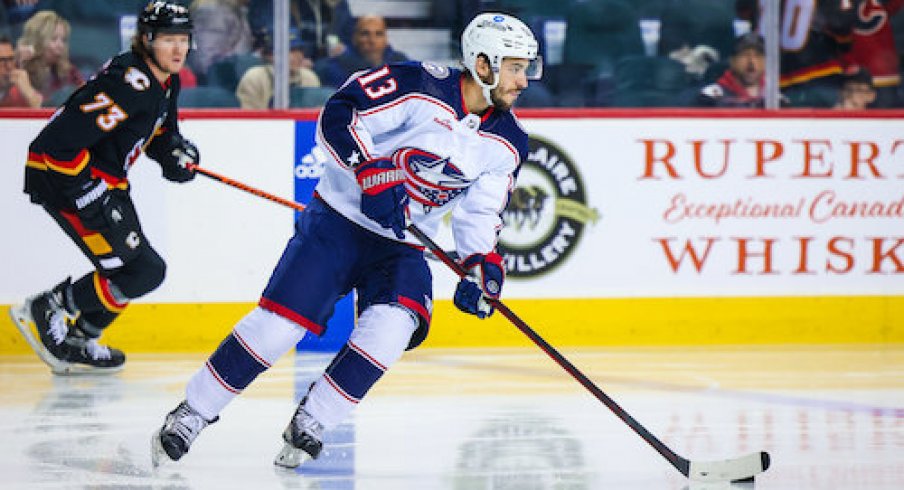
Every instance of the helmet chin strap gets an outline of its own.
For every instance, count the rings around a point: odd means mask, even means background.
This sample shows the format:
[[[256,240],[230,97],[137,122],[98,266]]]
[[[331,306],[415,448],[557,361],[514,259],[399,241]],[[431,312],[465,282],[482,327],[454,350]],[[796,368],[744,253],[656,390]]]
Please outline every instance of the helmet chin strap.
[[[493,72],[494,80],[492,84],[488,84],[483,81],[478,75],[474,77],[477,82],[481,87],[481,91],[487,103],[491,107],[495,105],[492,100],[491,91],[497,87],[499,82],[499,77]]]

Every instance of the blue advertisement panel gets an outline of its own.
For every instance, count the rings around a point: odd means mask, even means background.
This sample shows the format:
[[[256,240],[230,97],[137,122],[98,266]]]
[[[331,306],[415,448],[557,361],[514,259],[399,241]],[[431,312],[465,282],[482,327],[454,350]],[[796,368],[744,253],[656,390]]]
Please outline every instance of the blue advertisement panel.
[[[326,157],[319,148],[315,147],[314,138],[316,121],[296,121],[295,130],[295,152],[294,161],[295,201],[306,204],[311,200],[314,190],[321,174]],[[350,294],[337,302],[333,316],[327,323],[327,332],[320,338],[308,331],[296,349],[300,350],[330,352],[337,352],[346,342],[354,325],[355,318],[354,309],[354,294]]]

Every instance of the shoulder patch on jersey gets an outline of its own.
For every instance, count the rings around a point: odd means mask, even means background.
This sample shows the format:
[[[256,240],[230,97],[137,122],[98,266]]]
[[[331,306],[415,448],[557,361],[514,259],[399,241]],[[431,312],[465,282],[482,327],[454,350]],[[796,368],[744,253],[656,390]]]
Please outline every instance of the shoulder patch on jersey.
[[[434,77],[438,79],[444,79],[448,77],[450,73],[449,67],[442,65],[429,61],[423,61],[421,64],[424,69]]]
[[[148,76],[140,70],[134,67],[128,67],[124,74],[123,80],[137,91],[144,91],[151,87],[150,80]]]

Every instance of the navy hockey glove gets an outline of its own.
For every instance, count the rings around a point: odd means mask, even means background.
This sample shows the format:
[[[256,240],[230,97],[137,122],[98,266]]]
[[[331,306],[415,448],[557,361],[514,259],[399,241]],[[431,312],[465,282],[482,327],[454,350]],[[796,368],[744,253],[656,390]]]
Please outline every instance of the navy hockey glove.
[[[458,284],[454,297],[454,303],[460,310],[477,316],[482,319],[490,316],[495,310],[487,299],[498,300],[500,296],[505,275],[502,257],[498,254],[493,252],[486,255],[476,254],[470,256],[461,263],[464,268],[470,274],[462,278]]]
[[[175,134],[171,135],[170,149],[157,161],[160,163],[163,177],[171,181],[181,183],[193,180],[195,176],[196,172],[189,167],[188,164],[198,165],[200,160],[197,147],[190,141],[181,137],[180,135]]]
[[[404,239],[409,198],[404,185],[406,178],[403,170],[399,168],[390,158],[379,158],[361,163],[355,169],[356,178],[362,190],[361,207],[362,213],[385,228],[391,228],[399,240]]]

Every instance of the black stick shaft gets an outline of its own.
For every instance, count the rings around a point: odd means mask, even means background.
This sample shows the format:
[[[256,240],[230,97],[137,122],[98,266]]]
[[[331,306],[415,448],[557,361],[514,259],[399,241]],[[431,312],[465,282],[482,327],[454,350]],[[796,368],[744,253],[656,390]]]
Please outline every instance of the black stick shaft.
[[[531,328],[501,301],[491,299],[490,302],[495,308],[599,400],[683,474],[687,476],[689,472],[689,461],[676,453],[650,432],[588,378],[575,366]],[[406,228],[461,278],[467,274],[460,264],[450,258],[447,253],[417,227],[412,224]]]

